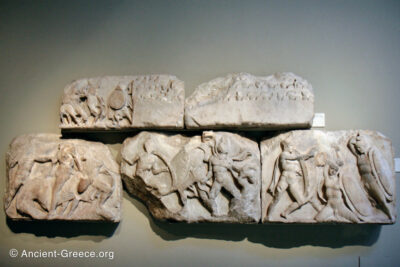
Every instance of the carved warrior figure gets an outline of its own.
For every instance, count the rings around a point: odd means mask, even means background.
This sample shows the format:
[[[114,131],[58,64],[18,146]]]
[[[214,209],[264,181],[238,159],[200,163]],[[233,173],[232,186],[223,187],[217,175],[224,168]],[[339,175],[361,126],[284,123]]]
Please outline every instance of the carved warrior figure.
[[[216,215],[218,209],[216,199],[223,188],[235,199],[240,200],[242,197],[242,193],[236,184],[241,184],[244,188],[248,188],[242,181],[245,177],[240,176],[241,171],[245,172],[246,167],[243,166],[239,167],[236,163],[245,161],[247,158],[252,156],[249,151],[242,151],[236,155],[232,155],[231,147],[231,143],[229,139],[222,137],[218,140],[213,136],[213,132],[204,132],[203,137],[206,135],[211,135],[214,142],[212,146],[210,146],[211,154],[208,159],[206,157],[204,162],[208,163],[208,172],[206,181],[210,181],[212,178],[212,185],[208,195],[210,201],[203,200],[206,204],[210,203],[213,215]],[[252,175],[250,175],[250,183],[254,182]]]
[[[55,181],[53,186],[52,195],[52,203],[50,213],[55,212],[58,205],[66,206],[61,210],[65,211],[70,203],[73,203],[69,212],[72,213],[76,208],[79,203],[79,199],[78,194],[82,193],[86,190],[90,183],[89,179],[82,174],[81,160],[77,156],[75,148],[72,144],[59,144],[59,150],[57,154],[57,161],[58,165],[55,172]],[[69,192],[66,194],[62,194],[63,198],[59,197],[60,193],[63,189],[64,185],[72,179],[76,180],[73,186],[74,192]]]
[[[121,168],[124,181],[127,185],[128,191],[141,197],[148,203],[153,215],[160,219],[170,219],[192,221],[207,218],[212,221],[233,221],[238,220],[255,221],[254,215],[259,217],[259,196],[258,189],[260,185],[259,180],[260,171],[256,156],[252,150],[248,150],[244,147],[238,148],[231,136],[212,132],[204,132],[201,138],[195,137],[188,140],[180,136],[166,137],[162,135],[143,132],[131,140],[125,141],[122,153],[124,161]],[[176,193],[178,197],[179,205],[166,202],[165,200]],[[149,200],[155,197],[160,201],[156,213],[153,206],[156,202]],[[228,202],[228,209],[221,206],[226,198]],[[170,143],[182,145],[176,147],[169,147],[165,145]],[[197,199],[199,204],[194,204],[189,199]],[[200,214],[195,214],[194,210],[198,210]],[[135,149],[140,151],[132,153]],[[164,210],[162,215],[160,209]]]
[[[354,207],[348,197],[346,191],[343,186],[342,180],[343,178],[340,172],[340,168],[344,163],[338,158],[335,163],[333,159],[327,159],[323,166],[323,180],[320,187],[318,185],[318,195],[319,197],[325,205],[318,213],[315,217],[315,220],[319,222],[330,222],[338,220],[344,220],[355,223],[359,221],[361,217],[358,217]],[[339,148],[335,147],[335,151],[338,152]]]
[[[65,95],[60,111],[61,123],[65,125],[77,125],[92,127],[99,125],[106,127],[118,127],[127,126],[132,123],[132,112],[133,108],[132,103],[132,84],[118,84],[114,90],[110,94],[107,99],[107,105],[105,105],[103,97],[98,94],[98,86],[89,82],[91,81],[84,80],[78,82],[69,88],[70,92]]]
[[[66,86],[64,90],[64,94],[62,104],[60,108],[60,127],[64,129],[110,129],[150,127],[155,128],[183,128],[184,98],[184,89],[183,82],[179,80],[174,76],[168,75],[144,75],[142,76],[109,76],[90,78],[77,80]]]
[[[281,216],[285,218],[288,215],[305,204],[309,202],[317,209],[319,209],[319,205],[315,204],[314,198],[311,197],[307,168],[304,161],[313,157],[315,153],[313,149],[311,151],[302,155],[297,151],[286,141],[281,141],[282,152],[276,161],[274,170],[273,179],[271,184],[269,190],[274,197],[274,201],[269,208],[268,214],[273,213],[273,212],[283,193],[288,192],[294,201],[286,210],[281,213]]]
[[[366,136],[359,133],[356,136],[349,139],[348,146],[352,153],[356,156],[358,169],[361,177],[362,183],[368,195],[372,201],[376,203],[391,220],[396,219],[389,204],[394,201],[393,194],[393,184],[391,170],[387,162],[382,156],[377,148],[370,144]]]
[[[7,215],[13,219],[82,220],[99,220],[120,221],[121,184],[117,166],[106,147],[97,143],[86,142],[81,140],[60,140],[57,135],[27,135],[15,139],[11,145],[7,161],[9,167],[8,178],[8,187],[6,195],[5,207]]]

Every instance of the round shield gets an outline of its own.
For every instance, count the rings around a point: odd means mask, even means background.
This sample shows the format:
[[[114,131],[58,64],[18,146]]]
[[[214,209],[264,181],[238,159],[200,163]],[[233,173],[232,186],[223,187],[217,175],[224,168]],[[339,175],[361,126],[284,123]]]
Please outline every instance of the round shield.
[[[108,99],[108,104],[112,109],[117,110],[118,110],[124,107],[126,102],[125,95],[122,89],[120,88],[116,88],[111,94]]]

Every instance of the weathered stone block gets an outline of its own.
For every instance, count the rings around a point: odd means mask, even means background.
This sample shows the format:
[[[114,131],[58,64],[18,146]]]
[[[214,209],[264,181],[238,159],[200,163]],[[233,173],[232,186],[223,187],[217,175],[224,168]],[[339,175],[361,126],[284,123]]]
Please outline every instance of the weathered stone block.
[[[258,77],[245,73],[238,74],[230,74],[225,77],[221,77],[200,85],[191,96],[186,99],[185,104],[185,126],[189,128],[212,129],[235,128],[246,129],[244,128],[263,129],[310,128],[314,114],[314,98],[312,86],[305,80],[291,73],[282,73],[273,75],[266,77]]]
[[[10,145],[6,160],[7,170],[7,189],[4,200],[6,214],[9,218],[17,220],[63,220],[86,221],[104,221],[119,222],[121,217],[122,185],[119,172],[119,166],[114,160],[109,150],[104,144],[72,139],[61,139],[59,135],[53,134],[29,134],[15,138]]]
[[[261,142],[262,172],[262,222],[305,223],[394,223],[396,219],[395,196],[395,178],[393,166],[393,152],[390,140],[378,133],[371,131],[344,131],[330,132],[311,130],[284,132]]]
[[[201,136],[188,137],[180,135],[170,135],[158,133],[142,132],[134,137],[125,140],[121,152],[122,156],[121,171],[122,177],[128,191],[144,201],[155,219],[194,222],[201,221],[251,223],[259,222],[261,214],[260,194],[261,180],[259,148],[257,143],[233,133],[205,131]]]
[[[60,111],[61,128],[66,129],[95,130],[141,128],[183,128],[184,100],[184,84],[174,76],[166,75],[146,75],[144,76],[108,76],[84,79],[77,80],[66,86]]]

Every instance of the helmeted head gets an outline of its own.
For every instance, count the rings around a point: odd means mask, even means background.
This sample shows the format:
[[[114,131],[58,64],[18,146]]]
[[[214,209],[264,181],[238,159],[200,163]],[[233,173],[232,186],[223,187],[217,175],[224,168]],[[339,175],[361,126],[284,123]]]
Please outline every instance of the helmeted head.
[[[60,163],[65,164],[67,165],[74,164],[79,167],[77,161],[76,155],[76,151],[74,145],[67,143],[62,143],[60,144],[59,145],[59,149],[57,155],[57,159]]]
[[[339,166],[335,163],[331,161],[328,161],[328,168],[329,166],[328,173],[331,177],[332,176],[338,173],[339,169]]]
[[[224,138],[220,138],[220,139],[217,145],[216,149],[217,153],[222,154],[228,154],[230,146],[230,142],[229,139]]]
[[[369,145],[367,138],[359,133],[358,133],[356,137],[355,147],[357,151],[361,154],[367,153],[369,149],[370,146]]]
[[[281,140],[281,145],[282,151],[284,151],[292,153],[293,151],[293,147],[288,141],[284,140],[282,142]]]

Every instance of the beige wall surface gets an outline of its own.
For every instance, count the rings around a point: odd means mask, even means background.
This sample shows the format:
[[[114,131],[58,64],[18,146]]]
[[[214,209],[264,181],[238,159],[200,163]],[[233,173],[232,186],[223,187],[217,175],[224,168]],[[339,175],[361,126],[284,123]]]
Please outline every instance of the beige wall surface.
[[[400,156],[400,87],[400,1],[47,1],[1,2],[0,7],[0,151],[0,189],[5,190],[5,153],[12,138],[23,133],[47,132],[58,133],[58,112],[64,86],[74,79],[92,76],[161,73],[173,74],[185,81],[188,96],[198,84],[227,73],[245,71],[258,75],[268,75],[278,71],[291,71],[309,80],[315,89],[316,112],[326,112],[328,130],[351,129],[366,129],[379,130],[393,140],[396,156]],[[16,224],[6,221],[4,212],[0,212],[0,266],[20,266],[24,265],[87,266],[129,265],[134,266],[340,266],[397,266],[400,260],[400,223],[388,226],[326,225],[313,226],[303,225],[233,225],[205,224],[195,225],[162,223],[153,220],[143,204],[125,193],[123,203],[123,221],[115,227],[101,224],[41,223]],[[114,259],[50,258],[11,258],[8,252],[13,248],[22,251],[114,251]],[[106,141],[117,156],[122,135],[92,135],[88,138]],[[400,195],[399,175],[396,174],[397,194]]]

